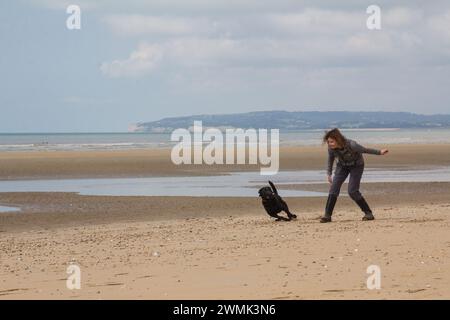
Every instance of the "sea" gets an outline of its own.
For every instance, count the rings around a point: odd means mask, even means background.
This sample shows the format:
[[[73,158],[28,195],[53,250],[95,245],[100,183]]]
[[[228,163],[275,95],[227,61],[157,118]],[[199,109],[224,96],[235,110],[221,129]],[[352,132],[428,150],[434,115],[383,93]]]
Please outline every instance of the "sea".
[[[123,133],[0,133],[0,152],[17,151],[35,151],[44,150],[72,151],[95,150],[122,150],[156,148],[169,148],[178,142],[171,141],[171,133],[163,133],[125,132]],[[354,129],[342,130],[345,136],[356,140],[362,144],[429,144],[450,143],[450,128],[428,128],[426,129]],[[303,130],[284,132],[280,130],[280,146],[309,146],[320,145],[322,136],[325,130]]]

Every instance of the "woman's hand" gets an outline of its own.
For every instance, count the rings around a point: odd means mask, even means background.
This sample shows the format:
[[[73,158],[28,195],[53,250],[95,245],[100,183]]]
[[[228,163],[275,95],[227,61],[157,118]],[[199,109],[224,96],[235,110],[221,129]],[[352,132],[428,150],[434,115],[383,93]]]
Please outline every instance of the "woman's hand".
[[[332,184],[332,176],[330,175],[328,175],[327,178],[328,183],[331,184]]]
[[[390,151],[387,149],[383,149],[381,150],[380,151],[381,155],[384,155],[388,153]]]

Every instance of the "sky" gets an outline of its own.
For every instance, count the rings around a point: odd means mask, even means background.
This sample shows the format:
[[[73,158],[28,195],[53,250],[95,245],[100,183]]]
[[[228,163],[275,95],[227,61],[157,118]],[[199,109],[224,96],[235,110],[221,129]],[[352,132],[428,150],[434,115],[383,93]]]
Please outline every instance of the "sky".
[[[125,132],[130,124],[192,114],[216,114],[271,110],[304,111],[348,110],[353,111],[405,111],[425,114],[450,112],[450,1],[440,0],[425,2],[416,0],[351,0],[347,1],[321,0],[309,1],[295,0],[96,0],[18,0],[0,2],[0,132]],[[381,30],[369,30],[366,25],[367,7],[375,4],[381,8]],[[70,15],[65,11],[71,3],[81,8],[81,30],[67,29],[66,22]]]

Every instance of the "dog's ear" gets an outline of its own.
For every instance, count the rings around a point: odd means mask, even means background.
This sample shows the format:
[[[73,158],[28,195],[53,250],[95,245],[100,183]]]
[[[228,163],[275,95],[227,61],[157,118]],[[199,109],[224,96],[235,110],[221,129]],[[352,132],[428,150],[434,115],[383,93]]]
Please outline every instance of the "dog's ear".
[[[278,195],[278,192],[274,184],[270,181],[267,182],[270,184],[270,185],[274,193]]]

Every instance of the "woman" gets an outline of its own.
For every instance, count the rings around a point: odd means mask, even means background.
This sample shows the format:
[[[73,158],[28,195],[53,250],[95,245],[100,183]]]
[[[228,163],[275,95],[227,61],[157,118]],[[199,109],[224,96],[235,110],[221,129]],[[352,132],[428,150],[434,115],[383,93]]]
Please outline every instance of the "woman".
[[[348,187],[348,194],[358,205],[364,213],[363,221],[374,220],[373,213],[365,200],[359,190],[361,178],[364,170],[364,159],[362,155],[364,153],[379,155],[384,155],[388,153],[387,149],[378,150],[366,148],[360,145],[356,142],[343,136],[339,129],[335,128],[325,133],[322,141],[328,145],[328,166],[327,171],[328,177],[328,181],[331,185],[325,210],[325,214],[320,221],[322,223],[331,222],[331,217],[342,185],[348,176],[350,175]],[[338,158],[334,178],[332,178],[332,171],[335,158]]]

